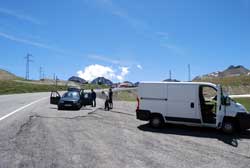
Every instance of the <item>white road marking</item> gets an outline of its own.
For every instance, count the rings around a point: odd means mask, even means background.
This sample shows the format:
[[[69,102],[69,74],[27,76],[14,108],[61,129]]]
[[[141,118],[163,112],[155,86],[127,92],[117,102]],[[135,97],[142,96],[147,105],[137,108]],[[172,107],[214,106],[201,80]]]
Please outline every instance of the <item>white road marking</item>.
[[[12,112],[0,118],[0,122],[1,121],[16,113],[17,112],[22,110],[34,104],[47,98],[48,97],[44,97],[40,99],[39,99],[28,104],[15,110]]]

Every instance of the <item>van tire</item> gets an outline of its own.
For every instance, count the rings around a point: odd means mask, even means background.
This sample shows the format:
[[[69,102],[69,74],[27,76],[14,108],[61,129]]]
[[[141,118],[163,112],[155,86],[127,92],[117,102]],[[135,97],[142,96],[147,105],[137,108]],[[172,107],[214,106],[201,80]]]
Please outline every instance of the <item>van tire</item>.
[[[224,121],[222,125],[222,129],[223,133],[230,134],[234,133],[236,129],[236,126],[234,121],[230,120],[225,120],[227,121]]]
[[[162,128],[164,124],[164,122],[163,117],[159,114],[152,114],[150,120],[150,126],[154,128]]]

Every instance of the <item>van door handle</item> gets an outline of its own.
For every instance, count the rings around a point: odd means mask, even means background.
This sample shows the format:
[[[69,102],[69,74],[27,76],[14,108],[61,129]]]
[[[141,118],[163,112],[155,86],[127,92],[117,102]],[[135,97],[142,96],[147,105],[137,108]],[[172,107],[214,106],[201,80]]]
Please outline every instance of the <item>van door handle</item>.
[[[194,104],[195,103],[191,102],[190,107],[193,108],[194,108]]]

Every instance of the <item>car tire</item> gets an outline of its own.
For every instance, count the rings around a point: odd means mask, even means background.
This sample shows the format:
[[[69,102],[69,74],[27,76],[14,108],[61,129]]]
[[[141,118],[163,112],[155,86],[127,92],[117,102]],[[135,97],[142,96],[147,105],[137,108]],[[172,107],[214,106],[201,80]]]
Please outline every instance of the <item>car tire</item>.
[[[163,116],[157,115],[153,115],[152,117],[151,115],[150,122],[150,126],[154,128],[162,128],[163,127],[164,121],[162,117]]]
[[[77,110],[80,110],[82,107],[82,105],[79,105],[77,108]]]
[[[61,110],[64,109],[60,106],[58,106],[58,110]]]
[[[236,129],[235,124],[233,121],[224,121],[222,125],[222,131],[227,134],[231,134],[235,132]]]

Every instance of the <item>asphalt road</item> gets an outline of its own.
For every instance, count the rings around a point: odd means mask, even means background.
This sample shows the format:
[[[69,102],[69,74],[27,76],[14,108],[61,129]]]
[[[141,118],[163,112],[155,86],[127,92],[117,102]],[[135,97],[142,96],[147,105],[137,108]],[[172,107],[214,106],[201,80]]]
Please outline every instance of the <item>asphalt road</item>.
[[[159,130],[152,129],[144,122],[135,119],[135,103],[123,102],[114,102],[114,108],[110,111],[103,111],[103,101],[98,99],[98,107],[94,108],[90,107],[83,108],[79,111],[57,111],[56,106],[49,104],[49,93],[34,93],[32,94],[24,94],[0,96],[0,168],[15,167],[36,167],[40,168],[49,167],[68,168],[73,167],[77,168],[86,167],[105,167],[109,168],[126,167],[146,167],[150,168],[155,167],[172,167],[177,168],[192,167],[202,167],[206,168],[213,167],[228,168],[233,167],[242,168],[250,166],[250,130],[238,135],[227,136],[213,129],[199,128],[171,125]]]

